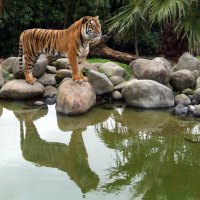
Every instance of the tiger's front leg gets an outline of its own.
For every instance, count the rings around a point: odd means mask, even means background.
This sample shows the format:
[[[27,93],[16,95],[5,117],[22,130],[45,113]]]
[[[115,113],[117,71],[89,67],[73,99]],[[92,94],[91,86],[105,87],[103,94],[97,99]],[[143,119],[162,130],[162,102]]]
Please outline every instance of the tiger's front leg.
[[[80,63],[79,64],[79,74],[81,78],[82,78],[84,82],[87,82],[87,77],[83,75],[83,69],[86,62],[86,59],[84,59],[84,61]]]
[[[77,56],[73,54],[69,54],[68,56],[69,58],[69,62],[71,66],[72,74],[73,81],[78,82],[76,83],[81,83],[85,81],[81,71],[78,66],[78,61]]]

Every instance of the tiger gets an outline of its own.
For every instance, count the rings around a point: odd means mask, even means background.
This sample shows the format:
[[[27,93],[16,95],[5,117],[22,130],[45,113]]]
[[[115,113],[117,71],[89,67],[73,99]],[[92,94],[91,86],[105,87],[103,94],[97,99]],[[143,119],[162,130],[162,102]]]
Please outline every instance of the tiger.
[[[61,57],[68,57],[72,73],[72,77],[75,82],[81,83],[87,81],[87,77],[83,76],[82,65],[77,65],[86,61],[86,58],[89,52],[89,44],[92,39],[100,38],[102,34],[100,21],[98,16],[85,16],[80,19],[71,25],[69,28],[61,30],[45,29],[28,29],[22,32],[20,36],[19,43],[19,69],[18,74],[22,73],[22,66],[23,56],[25,62],[24,73],[25,79],[28,84],[34,84],[37,80],[32,74],[32,69],[40,54],[50,54]]]

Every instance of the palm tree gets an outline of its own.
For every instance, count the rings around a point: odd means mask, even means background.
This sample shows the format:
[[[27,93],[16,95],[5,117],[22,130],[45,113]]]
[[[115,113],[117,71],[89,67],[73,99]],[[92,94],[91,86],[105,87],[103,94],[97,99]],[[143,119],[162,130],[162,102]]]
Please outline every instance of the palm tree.
[[[139,36],[150,28],[146,20],[147,16],[146,17],[146,12],[143,6],[143,2],[142,1],[140,2],[136,0],[132,0],[134,1],[130,1],[128,5],[126,5],[119,9],[119,12],[109,20],[107,22],[108,28],[109,26],[110,31],[114,31],[116,33],[115,38],[116,38],[118,43],[124,43],[130,42],[134,43],[135,52],[137,56],[139,56],[138,45]]]
[[[197,0],[141,0],[128,0],[123,2],[127,4],[120,8],[116,14],[108,21],[108,25],[112,31],[114,31],[117,40],[121,42],[125,42],[134,40],[137,44],[138,36],[138,35],[142,34],[154,24],[159,23],[162,31],[165,25],[170,23],[174,25],[174,31],[176,32],[177,38],[186,39],[188,42],[188,47],[191,53],[199,53],[200,39],[200,15],[199,11],[200,7],[200,2]]]

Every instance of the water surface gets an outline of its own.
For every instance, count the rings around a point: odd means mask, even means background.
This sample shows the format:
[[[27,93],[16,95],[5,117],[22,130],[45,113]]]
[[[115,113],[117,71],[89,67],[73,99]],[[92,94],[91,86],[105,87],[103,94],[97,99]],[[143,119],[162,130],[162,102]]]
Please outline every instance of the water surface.
[[[83,116],[69,117],[57,114],[54,105],[46,108],[34,108],[22,102],[8,102],[0,100],[0,200],[44,200],[89,199],[93,200],[98,199],[112,200],[121,199],[174,200],[191,200],[200,199],[200,192],[199,188],[200,178],[200,129],[199,120],[191,118],[183,119],[175,117],[167,110],[141,110],[130,108],[116,108],[108,110],[97,107],[92,109]]]

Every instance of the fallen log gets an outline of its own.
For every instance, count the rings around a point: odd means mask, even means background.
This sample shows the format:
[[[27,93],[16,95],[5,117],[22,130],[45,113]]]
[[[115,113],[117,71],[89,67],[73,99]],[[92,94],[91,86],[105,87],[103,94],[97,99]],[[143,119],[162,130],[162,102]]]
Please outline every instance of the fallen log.
[[[89,55],[87,56],[92,57],[98,57],[108,59],[115,61],[124,63],[129,64],[130,62],[139,58],[138,56],[128,53],[117,51],[111,48],[106,45],[106,41],[108,41],[111,37],[112,36],[104,35],[106,36],[102,36],[101,39],[92,41],[90,44],[90,48]]]

